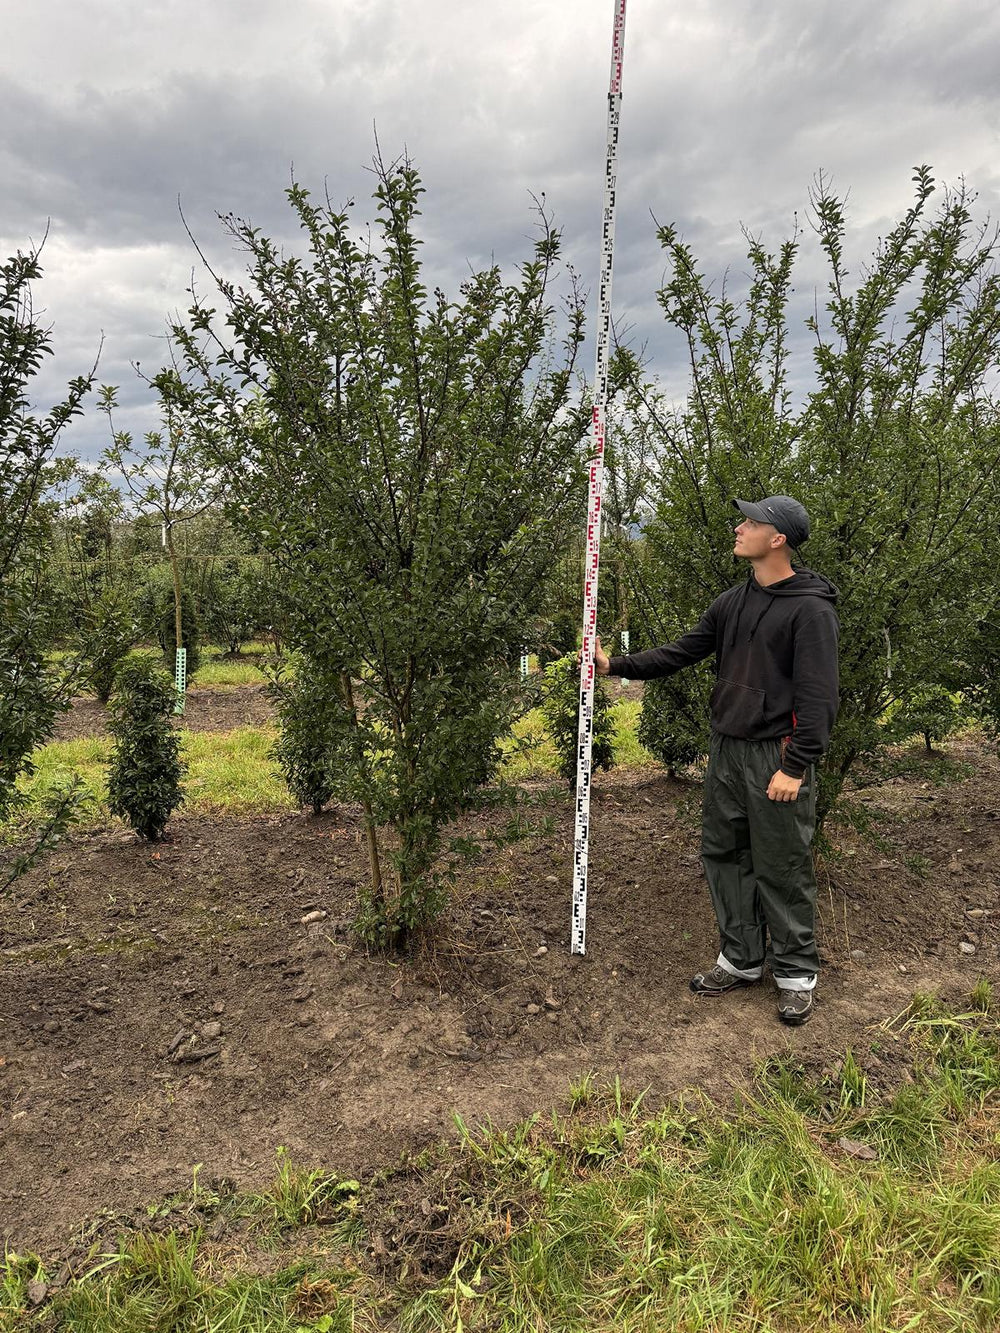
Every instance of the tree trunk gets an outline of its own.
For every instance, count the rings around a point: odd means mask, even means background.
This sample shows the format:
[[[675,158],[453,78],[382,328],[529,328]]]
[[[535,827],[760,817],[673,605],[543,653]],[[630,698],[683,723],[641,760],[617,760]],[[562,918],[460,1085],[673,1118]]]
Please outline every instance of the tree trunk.
[[[385,903],[376,827],[373,815],[371,803],[367,796],[363,796],[361,802],[363,811],[365,832],[369,861],[372,890],[374,898],[384,912]],[[356,708],[353,696],[353,687],[350,675],[347,671],[341,673],[341,682],[345,703],[348,709],[355,735],[355,742],[360,749],[361,743],[358,726]]]
[[[180,649],[183,645],[182,618],[182,593],[178,559],[174,544],[171,522],[167,521],[165,527],[168,555],[171,567],[174,594],[175,612],[175,648]]]

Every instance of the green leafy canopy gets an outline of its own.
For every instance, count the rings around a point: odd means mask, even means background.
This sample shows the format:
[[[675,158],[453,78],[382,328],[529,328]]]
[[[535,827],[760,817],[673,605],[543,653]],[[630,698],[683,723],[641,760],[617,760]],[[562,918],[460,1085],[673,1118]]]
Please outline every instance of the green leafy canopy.
[[[923,166],[915,172],[915,200],[881,241],[858,279],[847,271],[847,211],[822,177],[812,194],[812,220],[827,267],[826,300],[806,322],[813,339],[811,370],[789,366],[789,304],[800,239],[798,233],[771,255],[757,238],[748,237],[749,287],[741,303],[714,288],[671,226],[658,232],[670,268],[659,298],[667,319],[684,337],[692,371],[687,403],[674,408],[628,352],[621,353],[618,368],[634,429],[656,441],[658,476],[648,495],[656,513],[646,527],[641,559],[630,562],[647,635],[661,642],[688,628],[711,600],[746,573],[732,563],[732,498],[790,493],[807,505],[814,526],[803,557],[840,587],[841,707],[823,780],[822,807],[829,808],[854,761],[883,743],[881,721],[891,708],[937,686],[952,692],[975,688],[988,702],[997,664],[987,662],[988,624],[996,622],[1000,540],[996,520],[1000,471],[1000,423],[995,395],[1000,354],[1000,293],[996,227],[974,219],[974,198],[963,188],[944,191],[934,209],[932,174]]]
[[[369,937],[396,941],[427,920],[441,899],[436,859],[443,825],[483,801],[518,703],[516,664],[537,617],[570,509],[578,515],[582,478],[579,453],[589,414],[574,392],[574,361],[584,334],[581,301],[571,285],[562,340],[551,290],[559,260],[559,235],[544,216],[533,253],[509,282],[495,266],[468,276],[455,299],[425,287],[416,230],[422,186],[411,163],[375,161],[377,224],[364,240],[348,209],[319,205],[297,184],[287,193],[308,250],[302,258],[285,253],[249,223],[227,217],[225,225],[249,256],[246,285],[217,281],[224,313],[196,301],[187,324],[173,330],[186,373],[168,370],[159,379],[160,390],[225,479],[234,519],[280,563],[292,612],[289,637],[321,689],[344,700],[355,741],[348,747],[349,786],[365,809],[372,869]]]

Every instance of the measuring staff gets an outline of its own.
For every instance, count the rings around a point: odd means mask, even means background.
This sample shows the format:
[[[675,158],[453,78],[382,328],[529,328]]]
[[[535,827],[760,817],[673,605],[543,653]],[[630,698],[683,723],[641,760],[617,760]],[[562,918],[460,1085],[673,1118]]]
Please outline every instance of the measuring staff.
[[[585,950],[593,723],[595,678],[593,664],[596,631],[609,347],[610,333],[616,187],[616,163],[621,101],[626,0],[616,0],[609,90],[601,260],[594,402],[592,412],[593,456],[589,464],[587,543],[584,589],[583,642],[578,732],[573,881],[571,928],[571,953],[583,955]]]

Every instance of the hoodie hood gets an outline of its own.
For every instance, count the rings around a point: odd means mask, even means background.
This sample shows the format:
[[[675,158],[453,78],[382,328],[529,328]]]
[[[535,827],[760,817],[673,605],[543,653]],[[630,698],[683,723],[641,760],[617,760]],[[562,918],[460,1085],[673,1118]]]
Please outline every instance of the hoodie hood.
[[[838,588],[824,576],[804,567],[797,567],[789,578],[767,586],[760,585],[751,570],[744,587],[733,623],[730,645],[736,644],[748,601],[755,595],[765,599],[764,604],[752,615],[748,638],[752,642],[764,618],[778,597],[816,597],[834,604],[839,596]]]
[[[747,582],[755,584],[759,592],[775,597],[780,596],[816,596],[833,603],[837,601],[839,592],[835,585],[825,577],[806,567],[797,567],[790,577],[766,587],[757,584],[752,571]]]

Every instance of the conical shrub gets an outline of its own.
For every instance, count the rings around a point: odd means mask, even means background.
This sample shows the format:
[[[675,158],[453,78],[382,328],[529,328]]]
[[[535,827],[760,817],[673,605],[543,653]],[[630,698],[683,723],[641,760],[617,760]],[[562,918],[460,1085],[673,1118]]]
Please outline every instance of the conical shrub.
[[[558,754],[560,774],[572,788],[576,780],[580,681],[576,653],[570,653],[545,667],[545,696],[542,707],[545,723]],[[592,770],[609,769],[614,765],[613,743],[614,725],[608,693],[602,680],[597,680],[595,689],[592,743]]]
[[[182,780],[185,770],[179,756],[180,740],[172,722],[176,688],[168,675],[149,658],[134,653],[125,659],[118,671],[110,707],[110,728],[115,742],[109,766],[108,787],[110,811],[124,819],[144,840],[160,841],[171,814],[183,802]]]

